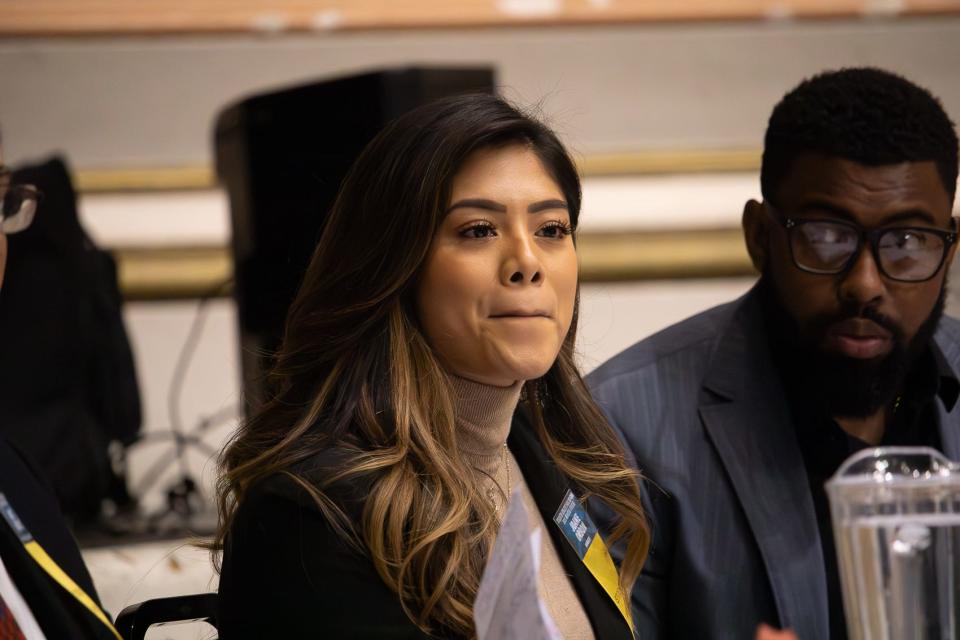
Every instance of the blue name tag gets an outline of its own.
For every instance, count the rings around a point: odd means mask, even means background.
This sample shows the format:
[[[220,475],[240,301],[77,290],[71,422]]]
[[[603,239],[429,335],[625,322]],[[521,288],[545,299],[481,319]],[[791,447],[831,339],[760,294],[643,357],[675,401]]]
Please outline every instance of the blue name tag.
[[[597,534],[597,529],[581,504],[572,491],[568,490],[554,518],[555,523],[559,526],[564,535],[576,551],[581,560],[584,558],[594,538]]]
[[[633,633],[634,627],[629,602],[620,588],[618,570],[607,549],[603,539],[587,513],[572,491],[568,490],[560,506],[553,519],[576,552],[583,563],[618,608]]]

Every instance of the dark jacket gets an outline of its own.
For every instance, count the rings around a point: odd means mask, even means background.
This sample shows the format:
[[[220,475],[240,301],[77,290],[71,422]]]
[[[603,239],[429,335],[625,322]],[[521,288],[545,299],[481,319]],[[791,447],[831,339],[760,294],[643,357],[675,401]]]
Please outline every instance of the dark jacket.
[[[16,170],[13,181],[37,186],[44,194],[32,225],[21,233],[8,236],[8,259],[0,302],[0,334],[8,337],[0,350],[0,433],[31,457],[48,478],[66,514],[76,520],[91,519],[99,513],[101,500],[108,495],[112,476],[108,448],[111,439],[129,445],[137,436],[141,421],[139,393],[133,359],[121,315],[121,304],[114,259],[93,245],[80,223],[68,170],[62,159],[55,158],[41,164]]]
[[[818,529],[804,462],[795,433],[791,409],[770,353],[759,292],[756,288],[741,299],[699,314],[644,340],[611,359],[587,378],[595,398],[621,435],[648,480],[645,491],[653,527],[653,548],[632,596],[639,637],[645,640],[664,638],[752,638],[760,621],[793,628],[802,640],[822,640],[829,636],[826,576]],[[943,453],[960,460],[960,410],[949,411],[936,399]],[[945,317],[934,340],[955,373],[960,365],[960,322]]]
[[[0,491],[34,539],[72,580],[99,605],[96,592],[74,539],[67,529],[51,488],[24,455],[0,437]],[[114,638],[107,628],[43,570],[31,556],[6,520],[0,517],[0,556],[17,588],[29,606],[44,634],[50,640],[65,638]]]
[[[276,475],[259,484],[239,507],[227,540],[219,590],[220,597],[219,626],[222,639],[245,638],[313,637],[322,638],[427,638],[404,614],[399,601],[378,576],[370,559],[351,550],[331,528],[310,497],[287,477]],[[598,639],[611,640],[631,638],[630,630],[617,608],[568,543],[552,519],[571,484],[548,458],[530,426],[517,412],[508,442],[540,511],[554,545]],[[363,488],[354,486],[343,499],[349,512],[357,516],[362,505]]]

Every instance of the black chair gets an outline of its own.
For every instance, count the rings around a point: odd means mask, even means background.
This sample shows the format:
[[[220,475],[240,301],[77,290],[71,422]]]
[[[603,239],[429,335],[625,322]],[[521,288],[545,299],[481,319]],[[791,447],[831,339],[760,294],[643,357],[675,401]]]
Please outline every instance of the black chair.
[[[205,622],[216,629],[217,593],[205,593],[182,596],[152,599],[126,607],[117,617],[115,626],[124,640],[143,640],[149,628],[154,625],[193,622]]]

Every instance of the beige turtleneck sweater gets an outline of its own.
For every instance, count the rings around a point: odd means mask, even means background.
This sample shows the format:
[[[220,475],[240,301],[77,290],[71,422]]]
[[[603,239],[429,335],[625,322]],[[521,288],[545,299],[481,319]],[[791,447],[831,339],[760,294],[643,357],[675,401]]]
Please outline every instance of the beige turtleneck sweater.
[[[504,496],[509,496],[514,489],[520,488],[530,520],[530,530],[540,527],[545,532],[541,537],[541,562],[539,578],[539,591],[554,621],[566,640],[594,640],[594,635],[589,620],[565,571],[532,495],[527,487],[518,464],[505,445],[522,386],[520,381],[509,387],[494,387],[451,376],[456,396],[458,446],[466,461],[477,470],[477,480],[497,503],[500,517],[505,513]]]

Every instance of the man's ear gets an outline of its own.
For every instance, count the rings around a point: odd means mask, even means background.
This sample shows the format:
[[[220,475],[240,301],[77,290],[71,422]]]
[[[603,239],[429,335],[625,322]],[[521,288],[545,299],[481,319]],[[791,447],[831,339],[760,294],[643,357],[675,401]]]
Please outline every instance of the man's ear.
[[[769,258],[769,225],[770,219],[764,210],[762,203],[752,199],[745,204],[742,219],[742,224],[746,246],[753,265],[758,272],[763,273]]]

